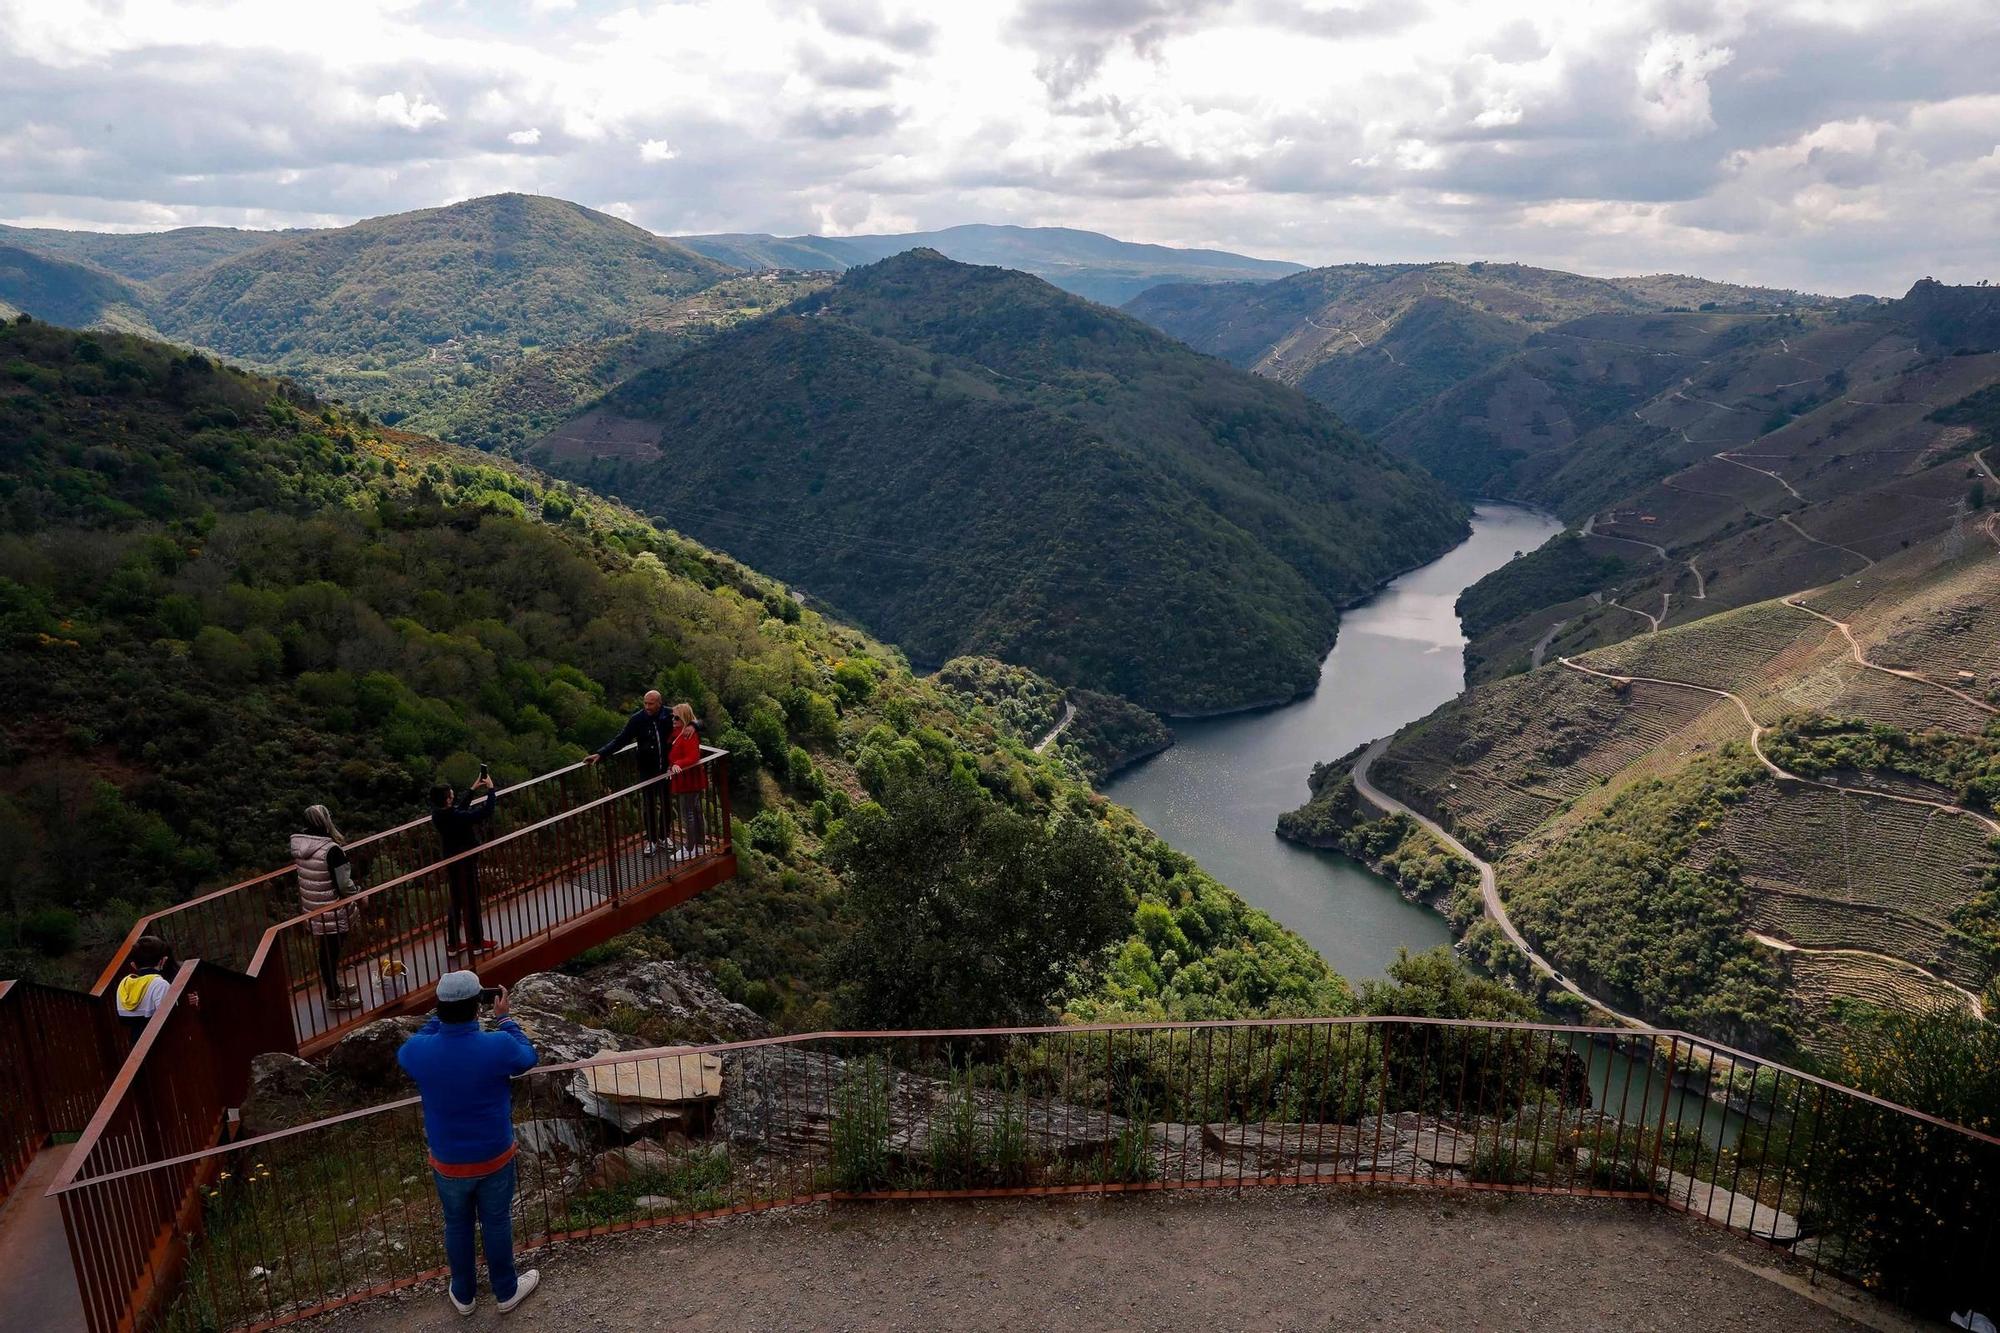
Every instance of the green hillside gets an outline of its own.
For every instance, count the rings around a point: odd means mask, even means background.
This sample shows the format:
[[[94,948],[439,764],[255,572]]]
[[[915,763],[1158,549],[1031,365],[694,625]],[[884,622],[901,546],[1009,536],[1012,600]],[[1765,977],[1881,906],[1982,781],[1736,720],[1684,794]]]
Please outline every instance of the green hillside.
[[[177,339],[261,365],[305,367],[330,359],[364,371],[431,354],[461,339],[505,349],[577,341],[629,331],[652,310],[724,276],[725,267],[618,219],[563,201],[524,195],[494,195],[446,207],[371,219],[335,230],[292,235],[203,271],[173,289],[161,304],[161,329]]]
[[[842,947],[893,928],[868,908],[898,886],[866,877],[873,853],[933,816],[1032,858],[1043,844],[1117,895],[1131,929],[1079,965],[1062,1002],[1074,1012],[1217,1016],[1265,1011],[1348,1012],[1349,991],[1308,948],[1091,792],[1065,757],[1035,755],[991,706],[911,674],[894,650],[800,606],[783,586],[522,466],[367,423],[297,390],[152,341],[10,321],[0,328],[0,681],[10,705],[0,724],[0,850],[10,867],[0,908],[0,975],[75,977],[94,968],[137,913],[276,864],[305,804],[327,802],[351,836],[409,818],[436,774],[463,781],[484,760],[504,783],[571,761],[610,735],[639,691],[654,684],[695,703],[732,760],[742,875],[617,944],[617,949],[708,961],[732,994],[791,1026],[824,1025],[851,1003]],[[937,875],[991,892],[1013,862],[956,866],[940,854]],[[961,993],[938,998],[964,1019],[1022,1016]]]
[[[36,317],[78,326],[101,325],[137,329],[145,328],[144,295],[125,280],[87,264],[52,258],[38,252],[5,243],[5,234],[0,232],[0,316],[26,312]]]
[[[1446,548],[1464,529],[1464,511],[1417,471],[1391,461],[1298,394],[1200,356],[1138,324],[1020,273],[966,266],[920,250],[850,272],[833,286],[635,379],[542,446],[550,466],[627,499],[844,609],[926,662],[979,653],[1033,666],[1063,683],[1103,688],[1165,711],[1199,711],[1288,698],[1311,685],[1343,604]]]
[[[0,244],[16,245],[50,257],[90,264],[136,283],[162,288],[183,276],[279,239],[303,235],[300,231],[275,232],[219,227],[185,227],[162,232],[122,233],[0,226]]]
[[[1433,423],[1437,435],[1448,437],[1468,409],[1462,398],[1446,403],[1439,397],[1485,373],[1504,377],[1513,359],[1540,333],[1589,316],[1646,314],[1669,310],[1769,311],[1832,304],[1800,293],[1716,283],[1675,275],[1605,279],[1516,264],[1477,262],[1379,265],[1353,264],[1314,269],[1271,283],[1156,287],[1127,304],[1127,311],[1198,348],[1295,386],[1331,406],[1355,427],[1393,444]],[[1453,467],[1440,450],[1411,446],[1406,451],[1470,494],[1482,494],[1483,477],[1469,467]]]

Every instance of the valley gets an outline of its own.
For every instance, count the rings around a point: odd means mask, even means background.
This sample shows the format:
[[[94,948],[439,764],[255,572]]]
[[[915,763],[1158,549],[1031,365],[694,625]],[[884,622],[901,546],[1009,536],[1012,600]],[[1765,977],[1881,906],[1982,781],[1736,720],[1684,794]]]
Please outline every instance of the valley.
[[[1996,681],[1991,450],[2000,440],[2000,322],[1990,290],[1919,283],[1901,299],[1836,298],[1678,277],[1592,278],[1511,264],[1348,265],[1309,270],[1047,229],[968,228],[877,237],[659,237],[554,199],[499,196],[338,229],[269,235],[212,229],[118,238],[11,230],[1,237],[0,300],[38,303],[77,323],[164,333],[300,379],[386,439],[439,435],[564,476],[562,496],[617,495],[667,530],[778,578],[798,606],[892,640],[953,706],[990,711],[1010,744],[1104,787],[1355,978],[1377,976],[1395,949],[1465,934],[1465,952],[1566,1012],[1598,1007],[1776,1049],[1830,1050],[1871,1006],[1976,1008],[1992,981]],[[1552,509],[1567,530],[1491,506],[1459,549],[1464,512],[1425,472],[1458,490]],[[1295,841],[1351,852],[1443,915],[1428,916],[1358,868],[1268,837],[1275,822]],[[1201,357],[1074,292],[1130,299],[1130,313],[1249,373]],[[1058,285],[906,245],[924,241],[1040,273]],[[1426,819],[1490,868],[1490,887],[1428,831]],[[1136,966],[1123,974],[1132,998],[1161,982]]]

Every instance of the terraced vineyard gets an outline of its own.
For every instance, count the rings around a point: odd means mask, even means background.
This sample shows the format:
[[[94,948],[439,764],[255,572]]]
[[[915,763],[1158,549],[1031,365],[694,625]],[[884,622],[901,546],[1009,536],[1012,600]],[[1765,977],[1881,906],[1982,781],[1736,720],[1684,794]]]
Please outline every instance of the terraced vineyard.
[[[1561,669],[1547,669],[1497,682],[1444,708],[1406,732],[1374,766],[1374,779],[1383,789],[1420,808],[1486,854],[1500,855],[1566,804],[1590,794],[1646,754],[1662,746],[1708,709],[1712,700],[1692,691],[1644,684],[1622,687]]]
[[[1832,628],[1780,603],[1762,603],[1655,634],[1636,637],[1593,654],[1589,664],[1599,670],[1685,682],[1739,693],[1772,675],[1774,662],[1798,646],[1809,633],[1812,645],[1824,640]]]
[[[1801,1042],[1809,1048],[1826,1044],[1833,1030],[1838,1028],[1841,1006],[1856,1003],[1920,1012],[1963,1003],[1963,998],[1951,989],[1892,962],[1866,956],[1795,953],[1782,956],[1790,992],[1811,1024],[1801,1035]]]
[[[1976,989],[1986,980],[1978,960],[1948,940],[1953,912],[1971,899],[1992,860],[1984,826],[1974,819],[1914,805],[1794,783],[1771,781],[1756,786],[1690,853],[1692,863],[1707,865],[1719,851],[1733,855],[1750,893],[1751,927],[1809,948],[1848,948],[1896,954]]]

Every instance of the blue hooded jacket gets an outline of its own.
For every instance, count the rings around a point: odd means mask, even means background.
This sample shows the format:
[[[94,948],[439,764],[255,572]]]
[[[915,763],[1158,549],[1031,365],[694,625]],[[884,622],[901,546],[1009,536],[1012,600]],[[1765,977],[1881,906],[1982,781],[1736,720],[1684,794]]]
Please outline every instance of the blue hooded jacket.
[[[398,1049],[398,1062],[416,1083],[421,1094],[425,1130],[433,1165],[446,1175],[481,1175],[506,1165],[515,1151],[511,1113],[511,1078],[537,1065],[537,1053],[511,1017],[499,1020],[493,1030],[485,1030],[478,1020],[447,1024],[435,1016]]]

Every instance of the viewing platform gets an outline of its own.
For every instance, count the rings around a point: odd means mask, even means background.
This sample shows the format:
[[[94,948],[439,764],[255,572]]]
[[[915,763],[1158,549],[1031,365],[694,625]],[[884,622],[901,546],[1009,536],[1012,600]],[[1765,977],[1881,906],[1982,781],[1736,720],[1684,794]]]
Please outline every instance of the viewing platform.
[[[470,964],[491,984],[552,968],[735,875],[726,753],[706,748],[694,782],[636,775],[629,751],[594,769],[578,764],[499,793],[479,846],[443,859],[428,817],[355,841],[349,847],[359,893],[303,914],[291,866],[151,914],[136,924],[90,993],[0,980],[0,1180],[0,1257],[10,1268],[64,1249],[76,1267],[76,1284],[26,1309],[0,1309],[0,1328],[107,1330],[143,1325],[179,1280],[192,1229],[199,1230],[201,1168],[151,1179],[143,1190],[122,1185],[84,1205],[73,1188],[148,1163],[209,1151],[233,1136],[232,1117],[245,1098],[252,1058],[267,1051],[311,1056],[378,1018],[428,1010],[444,973]],[[162,935],[180,958],[166,999],[134,1042],[114,1017],[110,995],[139,938]],[[445,930],[456,881],[477,884],[489,950],[454,955]],[[330,995],[320,973],[322,941],[337,938],[340,996]]]

